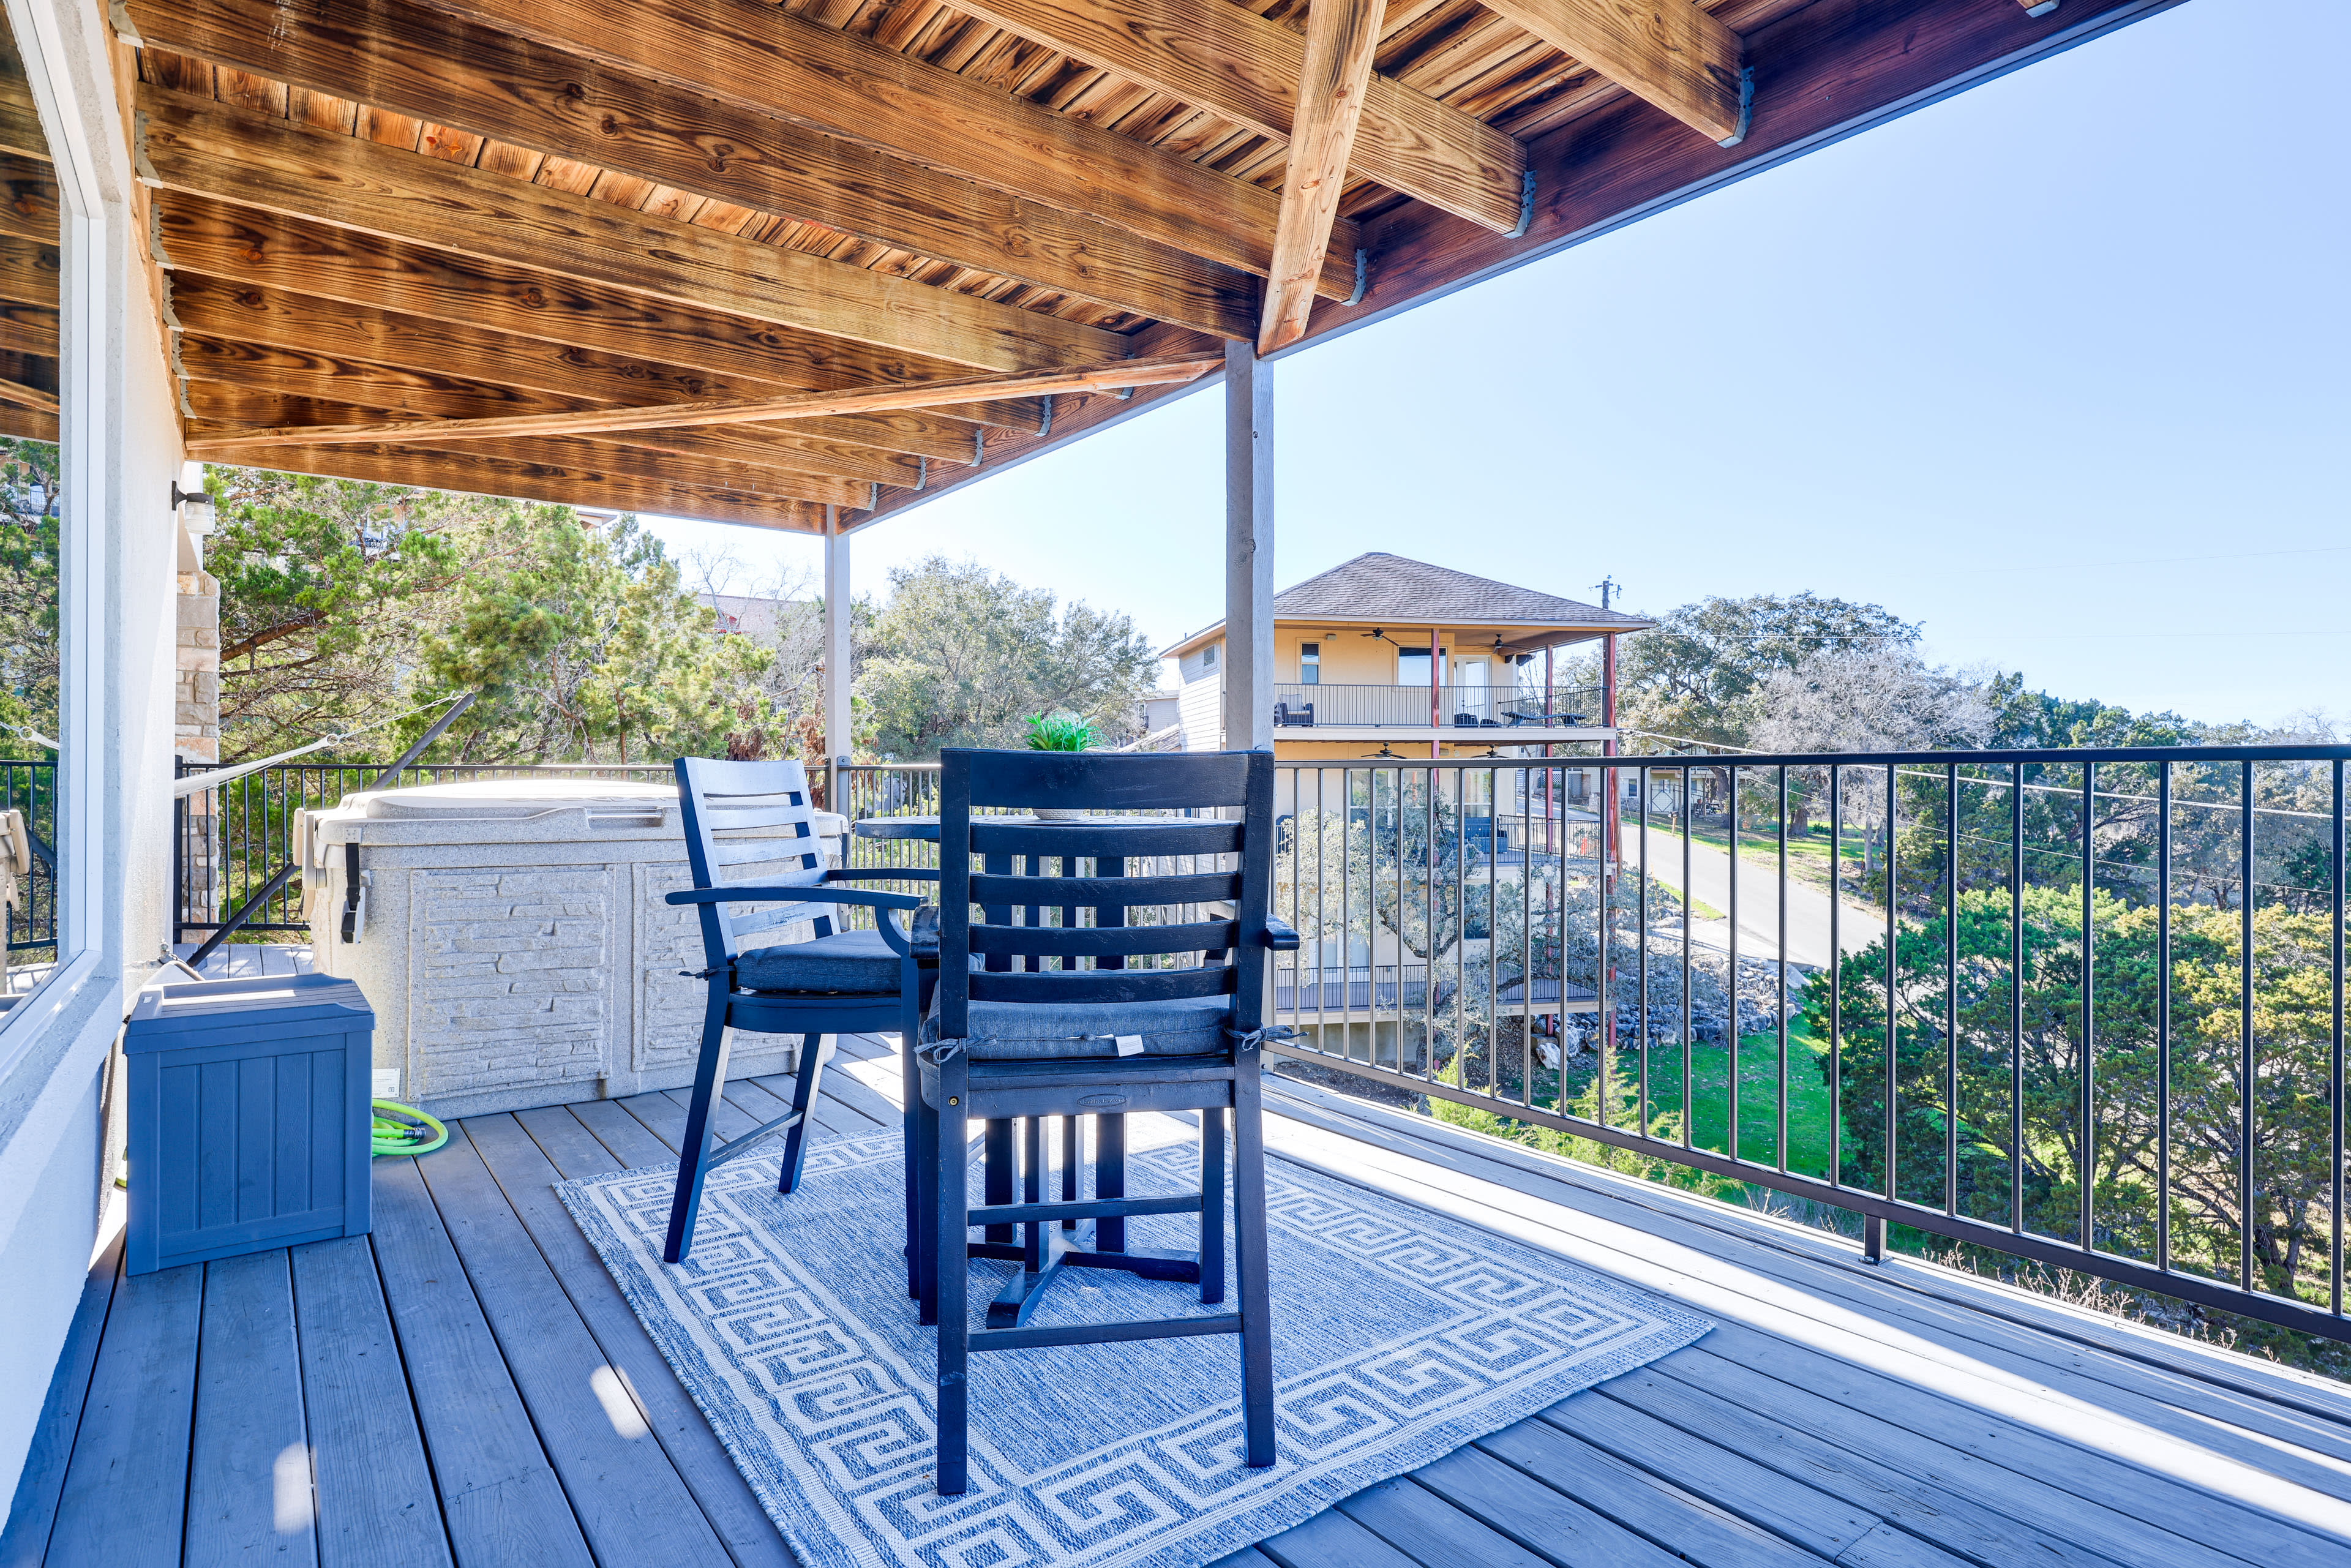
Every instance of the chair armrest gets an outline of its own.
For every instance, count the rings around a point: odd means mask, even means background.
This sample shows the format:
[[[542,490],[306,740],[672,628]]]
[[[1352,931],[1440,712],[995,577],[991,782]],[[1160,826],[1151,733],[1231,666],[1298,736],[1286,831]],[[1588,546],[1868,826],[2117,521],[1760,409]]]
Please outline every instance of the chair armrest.
[[[1279,918],[1269,915],[1259,937],[1259,942],[1270,949],[1285,952],[1297,951],[1301,946],[1301,937],[1296,929]]]
[[[808,885],[802,886],[748,886],[681,890],[665,895],[664,903],[672,905],[778,902],[827,903],[871,907],[884,910],[914,910],[923,906],[923,902],[917,895]]]
[[[918,960],[938,961],[940,944],[940,911],[937,905],[925,904],[915,911],[911,924],[910,939],[913,956]]]
[[[837,868],[826,871],[823,877],[827,882],[854,880],[916,881],[937,882],[941,873],[935,869],[907,867],[864,867],[861,868]]]

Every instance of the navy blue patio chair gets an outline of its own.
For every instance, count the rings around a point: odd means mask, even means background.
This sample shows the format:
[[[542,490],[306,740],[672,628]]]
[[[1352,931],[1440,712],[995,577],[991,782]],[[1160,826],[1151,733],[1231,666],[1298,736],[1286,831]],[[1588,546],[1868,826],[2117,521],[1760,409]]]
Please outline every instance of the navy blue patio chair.
[[[822,1036],[898,1030],[910,1043],[918,1027],[932,966],[917,957],[900,916],[923,905],[916,895],[834,886],[849,880],[908,880],[925,875],[901,868],[826,869],[821,862],[803,765],[797,761],[745,762],[688,758],[675,761],[683,827],[694,888],[667,894],[667,904],[696,907],[704,944],[708,998],[664,1258],[675,1264],[689,1256],[703,1186],[713,1170],[780,1131],[786,1136],[778,1190],[789,1195],[800,1183],[810,1114],[821,1077]],[[710,1122],[727,1076],[729,1029],[802,1037],[790,1110],[746,1134],[714,1147]],[[812,922],[812,939],[746,947],[746,939],[799,922]],[[917,1228],[910,1176],[907,1209],[909,1294],[918,1293],[920,1264],[911,1246]],[[850,928],[844,910],[862,906],[875,911],[873,928]],[[764,868],[751,883],[728,883],[728,869],[745,866]]]
[[[1297,949],[1298,935],[1270,915],[1274,758],[1264,751],[1168,756],[953,750],[943,752],[937,990],[920,1037],[923,1317],[937,1323],[937,1491],[956,1495],[967,1489],[967,1357],[972,1353],[1195,1335],[1238,1335],[1245,1463],[1273,1464],[1275,1444],[1259,1072],[1266,1027],[1269,952]],[[1025,1325],[1045,1289],[1067,1268],[1120,1270],[1145,1279],[1196,1283],[1204,1304],[1226,1298],[1226,1113],[1232,1114],[1234,1249],[1239,1310],[1230,1313],[1037,1328]],[[1176,1196],[1127,1197],[1123,1157],[1126,1113],[1197,1111],[1201,1186]],[[1198,1214],[1199,1249],[1182,1253],[1128,1247],[1126,1221],[1140,1215]],[[1013,1260],[1022,1266],[976,1331],[968,1321],[968,1260]],[[1207,815],[1006,822],[972,813],[984,806]],[[968,1202],[968,1134],[973,1120],[988,1123],[985,1202]],[[1063,1117],[1059,1201],[1046,1200],[1043,1123]],[[1079,1122],[1094,1118],[1093,1197],[1078,1195]],[[1022,1201],[1011,1197],[1011,1125],[1025,1122]]]

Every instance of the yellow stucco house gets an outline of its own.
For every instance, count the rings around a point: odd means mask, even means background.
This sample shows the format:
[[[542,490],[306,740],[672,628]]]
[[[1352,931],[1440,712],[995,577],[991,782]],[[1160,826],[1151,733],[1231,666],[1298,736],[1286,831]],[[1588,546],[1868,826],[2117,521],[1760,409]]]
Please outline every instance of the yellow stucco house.
[[[1558,654],[1570,647],[1646,629],[1653,623],[1621,612],[1388,553],[1364,554],[1280,592],[1274,599],[1276,756],[1286,761],[1523,753],[1549,745],[1612,740],[1613,694],[1605,684],[1569,687]],[[1179,674],[1177,712],[1183,750],[1210,750],[1223,747],[1224,623],[1219,621],[1165,650]]]

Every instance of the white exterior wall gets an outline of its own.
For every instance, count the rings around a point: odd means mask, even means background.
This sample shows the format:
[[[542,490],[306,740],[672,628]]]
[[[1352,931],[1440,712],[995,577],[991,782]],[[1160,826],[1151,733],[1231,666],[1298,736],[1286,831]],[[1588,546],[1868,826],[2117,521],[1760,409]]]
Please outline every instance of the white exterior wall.
[[[1178,662],[1178,675],[1182,683],[1178,695],[1178,716],[1184,751],[1210,751],[1223,749],[1223,675],[1221,642],[1183,656]],[[1216,663],[1207,663],[1212,649]]]
[[[68,518],[60,614],[67,651],[59,842],[64,899],[59,973],[0,1022],[0,1496],[12,1496],[97,1238],[119,1137],[102,1124],[105,1069],[131,989],[150,979],[167,921],[179,538],[169,492],[181,463],[179,430],[157,312],[140,252],[124,118],[113,79],[104,6],[73,0],[8,0],[9,18],[43,100],[64,199],[61,382]]]

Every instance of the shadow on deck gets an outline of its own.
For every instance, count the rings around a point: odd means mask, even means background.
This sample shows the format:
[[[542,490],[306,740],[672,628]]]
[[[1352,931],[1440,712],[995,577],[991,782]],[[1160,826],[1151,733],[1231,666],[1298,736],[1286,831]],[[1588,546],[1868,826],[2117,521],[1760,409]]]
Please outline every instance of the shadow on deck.
[[[1613,1272],[1712,1316],[1719,1326],[1695,1345],[1581,1395],[1227,1561],[1226,1568],[1531,1568],[1555,1565],[2048,1564],[2320,1568],[2351,1560],[2351,1390],[1907,1260],[1868,1269],[1845,1242],[1281,1081],[1269,1085],[1269,1143],[1277,1151]],[[471,1119],[434,1155],[376,1162],[375,1234],[121,1280],[118,1241],[95,1266],[0,1548],[0,1568],[184,1563],[788,1566],[794,1558],[550,1189],[558,1180],[671,1160],[685,1116],[680,1093]],[[846,1038],[816,1116],[830,1134],[862,1136],[895,1124],[896,1065],[886,1042]],[[732,1084],[729,1135],[778,1113],[788,1079]]]

